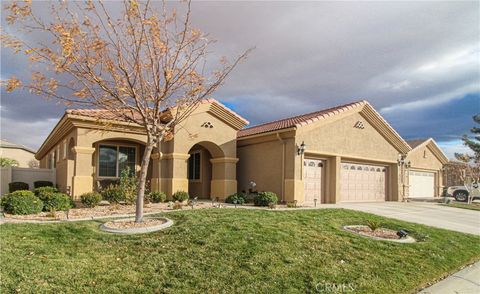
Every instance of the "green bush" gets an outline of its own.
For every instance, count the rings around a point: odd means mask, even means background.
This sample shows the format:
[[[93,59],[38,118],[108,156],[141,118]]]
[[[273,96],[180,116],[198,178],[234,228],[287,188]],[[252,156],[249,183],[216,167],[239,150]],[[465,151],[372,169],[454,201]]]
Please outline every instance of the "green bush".
[[[271,204],[277,204],[278,200],[278,198],[276,194],[272,192],[261,192],[257,194],[254,199],[254,205],[257,206],[268,206]]]
[[[10,183],[9,184],[9,193],[11,193],[20,190],[29,190],[29,185],[27,183],[21,182],[12,182]]]
[[[42,200],[42,201],[52,194],[60,192],[55,187],[49,186],[44,186],[42,187],[41,187],[34,189],[34,194]]]
[[[226,203],[238,204],[242,204],[241,205],[245,203],[245,195],[242,193],[234,193],[236,194],[229,195],[225,200]]]
[[[62,193],[52,193],[50,194],[46,194],[44,199],[41,199],[43,202],[44,207],[43,208],[44,211],[64,211],[74,207],[72,199],[66,194]]]
[[[129,167],[127,167],[121,171],[119,186],[120,188],[123,192],[124,200],[122,200],[128,203],[128,204],[132,204],[135,203],[136,198],[137,194],[137,180],[135,176],[132,176],[132,174]]]
[[[104,189],[100,192],[101,194],[102,199],[109,201],[111,203],[118,203],[122,201],[125,201],[125,197],[123,192],[121,188],[119,186],[115,185],[109,185],[108,187]]]
[[[179,201],[181,202],[185,201],[189,199],[189,194],[187,192],[183,191],[177,191],[172,195],[172,199],[175,201]]]
[[[8,194],[4,195],[1,200],[1,205],[5,212],[12,214],[21,215],[35,214],[41,212],[43,207],[43,202],[39,198],[35,196],[33,192],[26,190],[19,190]]]
[[[379,222],[375,220],[367,220],[366,222],[367,226],[371,229],[372,232],[377,230],[381,226],[380,222]]]
[[[102,195],[96,192],[88,192],[90,193],[85,193],[80,196],[81,202],[81,203],[87,207],[93,208],[93,207],[97,206],[102,199]]]
[[[166,200],[166,194],[162,192],[150,192],[147,197],[150,202],[155,203],[165,202]]]
[[[52,187],[54,186],[52,182],[48,181],[35,181],[34,184],[34,188],[47,187]]]

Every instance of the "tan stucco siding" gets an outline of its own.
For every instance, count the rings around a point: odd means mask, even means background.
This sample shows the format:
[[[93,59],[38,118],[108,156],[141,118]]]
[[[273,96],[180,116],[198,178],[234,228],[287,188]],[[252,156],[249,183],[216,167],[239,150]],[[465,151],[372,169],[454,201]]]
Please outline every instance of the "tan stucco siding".
[[[341,119],[325,124],[324,122],[314,123],[306,127],[302,127],[297,130],[296,143],[300,145],[303,140],[307,146],[307,150],[311,152],[318,152],[323,154],[338,155],[344,157],[363,159],[370,159],[378,161],[392,162],[398,158],[399,151],[380,134],[367,120],[361,113],[354,113],[345,116]],[[357,122],[363,123],[363,129],[354,127]]]
[[[256,189],[259,191],[270,191],[275,193],[281,198],[282,188],[282,145],[280,141],[276,140],[249,145],[239,146],[238,149],[238,153],[239,161],[237,165],[238,185],[238,191],[248,191],[250,181],[253,181],[257,184]]]
[[[0,157],[8,158],[17,160],[19,164],[18,166],[21,167],[30,167],[29,164],[31,160],[38,161],[34,158],[34,154],[25,150],[17,148],[1,148],[0,146]]]
[[[426,146],[422,146],[415,149],[410,152],[407,157],[411,164],[411,167],[420,169],[435,170],[440,170],[443,166],[439,159],[435,156],[427,145]]]
[[[196,111],[178,126],[176,127],[174,139],[172,140],[172,144],[165,144],[165,147],[162,146],[162,152],[167,153],[180,153],[187,154],[194,145],[203,142],[210,142],[219,147],[204,145],[211,153],[213,158],[225,156],[226,157],[236,157],[236,136],[237,130],[216,117],[207,112],[210,104],[201,104]],[[212,126],[212,128],[204,126],[206,123]]]

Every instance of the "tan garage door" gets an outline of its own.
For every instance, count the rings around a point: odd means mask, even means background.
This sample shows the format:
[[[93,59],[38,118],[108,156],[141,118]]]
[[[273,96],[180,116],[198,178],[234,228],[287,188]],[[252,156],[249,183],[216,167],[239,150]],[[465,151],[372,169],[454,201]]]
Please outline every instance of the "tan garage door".
[[[431,172],[411,171],[409,173],[409,197],[434,197],[435,174]]]
[[[317,203],[321,203],[322,190],[323,166],[323,162],[320,160],[308,159],[304,159],[304,186],[305,204],[313,204],[315,199],[317,199]]]
[[[348,163],[341,163],[341,202],[353,202],[376,201],[385,201],[386,195],[386,167],[382,166]]]

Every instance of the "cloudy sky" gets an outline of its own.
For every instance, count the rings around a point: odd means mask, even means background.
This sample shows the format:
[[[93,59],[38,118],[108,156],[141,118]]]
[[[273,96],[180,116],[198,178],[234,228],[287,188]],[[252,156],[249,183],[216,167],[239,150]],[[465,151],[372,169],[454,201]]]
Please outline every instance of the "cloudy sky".
[[[218,40],[213,54],[233,56],[252,46],[257,48],[246,61],[239,66],[215,97],[249,120],[252,125],[362,99],[368,100],[405,139],[433,137],[448,155],[464,150],[460,139],[472,126],[472,116],[480,111],[480,2],[226,2],[193,2],[194,24]],[[1,138],[34,148],[38,148],[64,112],[65,106],[25,92],[7,93],[1,89]],[[1,79],[12,76],[29,77],[28,63],[23,57],[15,55],[7,48],[1,51]],[[36,8],[44,3],[35,2]],[[2,28],[5,23],[2,13]]]

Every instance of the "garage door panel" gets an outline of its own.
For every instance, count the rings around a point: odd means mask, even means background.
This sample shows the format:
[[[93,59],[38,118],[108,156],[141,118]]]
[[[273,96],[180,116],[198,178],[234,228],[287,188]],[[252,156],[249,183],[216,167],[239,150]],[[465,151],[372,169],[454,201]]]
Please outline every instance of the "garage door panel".
[[[323,182],[322,184],[323,178],[323,163],[321,160],[309,159],[304,159],[304,194],[305,198],[304,199],[305,203],[309,204],[313,203],[315,198],[319,202],[321,201]]]
[[[341,176],[341,190],[340,188],[341,196],[341,201],[348,202],[384,201],[386,196],[386,169],[385,167],[366,164],[342,163]]]
[[[429,172],[409,171],[409,197],[434,197],[435,183],[435,175],[433,172]]]

